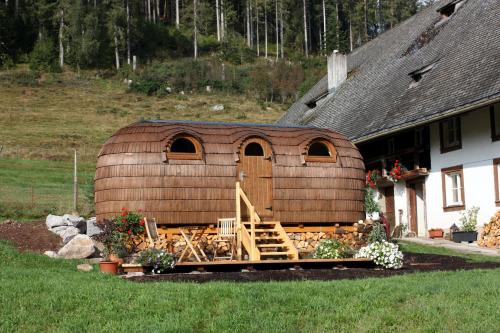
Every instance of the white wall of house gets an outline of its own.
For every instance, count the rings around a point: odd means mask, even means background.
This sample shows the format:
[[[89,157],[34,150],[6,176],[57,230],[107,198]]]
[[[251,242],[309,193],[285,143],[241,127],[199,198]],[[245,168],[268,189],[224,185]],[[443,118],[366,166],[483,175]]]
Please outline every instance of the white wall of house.
[[[431,170],[426,182],[427,227],[448,229],[454,222],[459,226],[460,211],[444,212],[443,207],[442,182],[441,169],[458,165],[463,165],[465,204],[465,210],[475,206],[480,207],[478,218],[478,226],[488,222],[490,218],[499,207],[496,207],[494,187],[493,158],[500,158],[500,141],[492,142],[491,136],[489,108],[485,107],[468,113],[461,116],[462,148],[448,153],[440,154],[439,123],[434,123],[430,125],[431,159]]]

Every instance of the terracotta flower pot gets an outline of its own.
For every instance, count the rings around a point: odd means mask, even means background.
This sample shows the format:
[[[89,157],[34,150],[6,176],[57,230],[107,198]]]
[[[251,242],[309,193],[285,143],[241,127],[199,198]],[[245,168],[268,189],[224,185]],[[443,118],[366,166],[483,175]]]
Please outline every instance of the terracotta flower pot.
[[[429,237],[430,238],[443,238],[444,231],[441,229],[430,229],[429,231],[428,229]]]
[[[112,254],[110,255],[109,256],[109,261],[117,262],[118,264],[118,266],[120,266],[124,263],[124,259],[117,256],[118,255]]]
[[[117,275],[118,271],[118,262],[114,261],[102,261],[99,263],[100,269],[100,271],[104,273],[109,273],[113,275]]]

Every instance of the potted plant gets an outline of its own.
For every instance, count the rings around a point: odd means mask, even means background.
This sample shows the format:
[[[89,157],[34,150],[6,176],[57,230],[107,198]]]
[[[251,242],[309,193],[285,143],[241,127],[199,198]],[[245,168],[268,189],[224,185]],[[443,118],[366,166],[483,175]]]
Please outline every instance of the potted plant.
[[[443,238],[444,233],[443,229],[439,228],[428,229],[429,238]]]
[[[453,241],[458,243],[463,242],[467,242],[471,243],[477,240],[477,236],[478,234],[476,230],[477,222],[477,217],[479,209],[478,207],[472,207],[472,208],[461,214],[462,215],[460,219],[461,225],[460,231],[453,232],[452,237]]]
[[[137,262],[147,269],[151,269],[152,273],[162,273],[168,270],[174,268],[175,264],[174,256],[170,253],[161,249],[151,248],[145,250],[140,253]]]
[[[369,188],[367,188],[365,192],[365,207],[366,217],[372,221],[376,221],[380,220],[380,209],[379,205],[374,198],[374,193],[373,189]]]
[[[104,260],[99,262],[101,272],[110,273],[116,275],[118,271],[118,267],[119,263],[115,258],[113,261],[112,255],[116,247],[121,236],[116,232],[115,223],[113,220],[108,220],[106,219],[99,223],[99,226],[102,232],[91,237],[98,242],[101,242],[104,246],[103,252]]]

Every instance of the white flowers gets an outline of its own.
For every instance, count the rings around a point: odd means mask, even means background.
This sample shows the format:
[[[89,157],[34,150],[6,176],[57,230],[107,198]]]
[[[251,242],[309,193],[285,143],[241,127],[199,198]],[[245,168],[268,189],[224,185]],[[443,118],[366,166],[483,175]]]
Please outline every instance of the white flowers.
[[[397,269],[401,268],[403,265],[403,255],[396,244],[390,243],[386,241],[380,242],[375,242],[361,248],[355,256],[357,258],[367,258],[371,259],[378,265],[382,266],[386,268]]]

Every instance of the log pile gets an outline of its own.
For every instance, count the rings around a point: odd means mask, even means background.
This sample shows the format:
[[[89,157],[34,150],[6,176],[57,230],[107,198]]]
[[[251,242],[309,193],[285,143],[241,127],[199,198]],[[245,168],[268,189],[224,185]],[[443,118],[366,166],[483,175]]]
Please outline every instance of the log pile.
[[[478,244],[481,246],[493,248],[500,248],[500,211],[497,211],[493,217],[491,218],[489,223],[484,225],[482,233],[479,240],[478,239]]]

